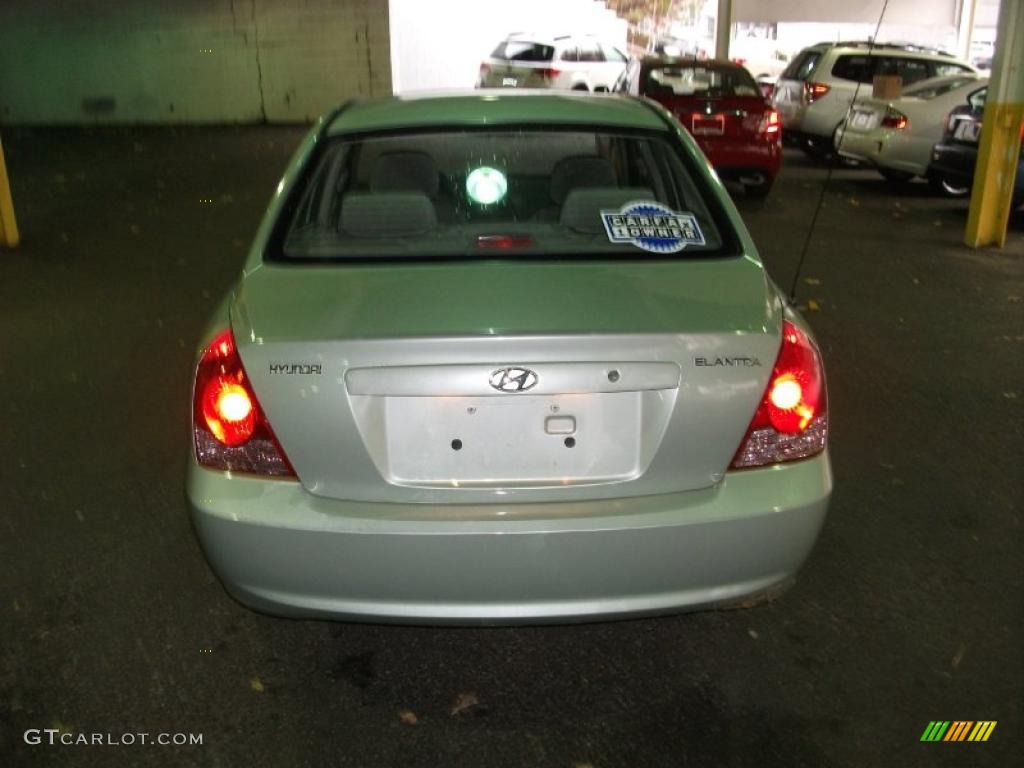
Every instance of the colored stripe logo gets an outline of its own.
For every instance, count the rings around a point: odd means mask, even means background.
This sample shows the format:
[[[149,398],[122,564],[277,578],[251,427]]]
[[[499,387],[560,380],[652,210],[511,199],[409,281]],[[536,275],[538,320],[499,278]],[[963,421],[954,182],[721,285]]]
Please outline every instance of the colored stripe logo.
[[[970,741],[974,742],[987,741],[995,728],[997,721],[930,721],[920,739],[923,742],[934,742],[938,741],[955,742]]]

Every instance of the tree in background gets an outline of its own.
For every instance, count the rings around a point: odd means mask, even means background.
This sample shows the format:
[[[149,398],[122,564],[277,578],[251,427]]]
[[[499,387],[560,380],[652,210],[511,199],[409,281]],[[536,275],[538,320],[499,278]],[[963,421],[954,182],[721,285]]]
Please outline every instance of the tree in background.
[[[706,0],[606,0],[607,7],[611,9],[621,18],[625,19],[629,25],[627,34],[630,45],[645,50],[651,49],[658,40],[667,36],[673,22],[680,21],[692,26]]]

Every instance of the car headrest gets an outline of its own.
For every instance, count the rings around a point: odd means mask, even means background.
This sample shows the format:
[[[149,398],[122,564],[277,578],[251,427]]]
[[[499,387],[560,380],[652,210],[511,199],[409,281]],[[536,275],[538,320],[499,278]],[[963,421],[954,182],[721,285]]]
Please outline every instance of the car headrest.
[[[439,181],[437,168],[432,158],[424,152],[412,151],[396,151],[382,154],[374,163],[370,180],[370,189],[374,192],[420,192],[432,199],[438,194]]]
[[[617,179],[614,169],[609,161],[597,156],[575,156],[564,158],[556,163],[552,171],[550,186],[550,196],[557,205],[563,204],[570,190],[582,187],[617,187]]]
[[[383,193],[349,193],[342,201],[340,229],[348,236],[366,238],[391,238],[424,234],[436,228],[437,220],[433,204],[425,194],[414,192],[387,192]]]
[[[561,211],[560,224],[565,227],[581,233],[597,234],[605,232],[601,214],[602,210],[617,210],[627,203],[638,200],[655,200],[653,193],[649,188],[632,187],[628,188],[609,187],[611,188],[580,188],[571,190],[566,198]]]

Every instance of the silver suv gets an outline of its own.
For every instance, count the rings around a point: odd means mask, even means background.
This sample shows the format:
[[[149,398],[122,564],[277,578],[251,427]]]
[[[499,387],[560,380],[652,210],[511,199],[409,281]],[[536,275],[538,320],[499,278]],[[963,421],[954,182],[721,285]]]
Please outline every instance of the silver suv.
[[[861,97],[870,95],[875,75],[899,75],[904,86],[932,77],[976,72],[974,67],[947,54],[907,44],[858,42],[821,43],[802,50],[792,61],[780,77],[773,96],[773,101],[782,121],[784,140],[800,146],[812,156],[831,157],[834,151],[834,137],[853,101],[859,85]]]
[[[499,87],[567,89],[593,91],[610,91],[626,67],[627,57],[616,48],[590,35],[567,35],[547,37],[515,32],[496,47],[489,58],[481,63],[477,87]]]

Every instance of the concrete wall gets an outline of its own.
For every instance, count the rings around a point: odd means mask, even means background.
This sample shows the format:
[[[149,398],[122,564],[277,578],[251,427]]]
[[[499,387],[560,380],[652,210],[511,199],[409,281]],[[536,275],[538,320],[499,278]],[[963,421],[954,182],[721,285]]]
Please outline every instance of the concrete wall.
[[[391,56],[394,89],[396,93],[422,90],[473,87],[479,74],[479,65],[510,32],[521,31],[561,34],[569,32],[597,34],[626,52],[626,22],[595,0],[390,0]]]
[[[308,121],[350,97],[389,95],[391,86],[387,0],[0,0],[0,123],[85,123],[287,121]]]

